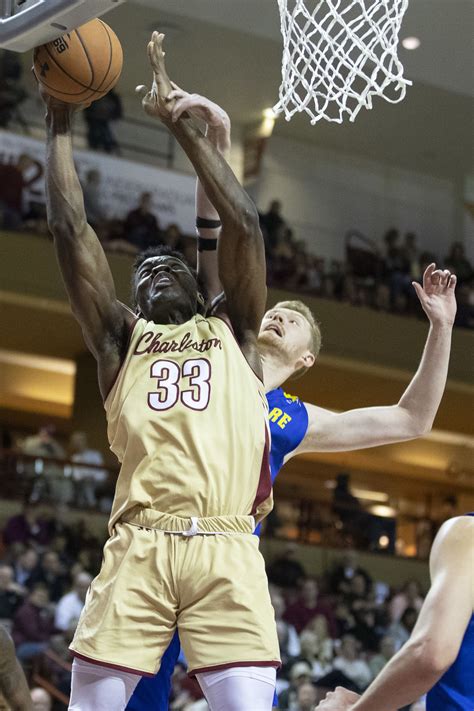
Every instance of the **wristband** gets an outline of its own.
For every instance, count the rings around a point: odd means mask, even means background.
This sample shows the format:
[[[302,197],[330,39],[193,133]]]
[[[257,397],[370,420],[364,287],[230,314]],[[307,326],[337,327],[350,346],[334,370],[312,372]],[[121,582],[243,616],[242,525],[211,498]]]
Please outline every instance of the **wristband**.
[[[208,239],[202,238],[198,236],[197,241],[198,252],[207,251],[215,251],[217,248],[218,239]]]
[[[196,227],[206,229],[216,229],[220,228],[222,224],[220,220],[214,220],[198,217],[196,219]]]

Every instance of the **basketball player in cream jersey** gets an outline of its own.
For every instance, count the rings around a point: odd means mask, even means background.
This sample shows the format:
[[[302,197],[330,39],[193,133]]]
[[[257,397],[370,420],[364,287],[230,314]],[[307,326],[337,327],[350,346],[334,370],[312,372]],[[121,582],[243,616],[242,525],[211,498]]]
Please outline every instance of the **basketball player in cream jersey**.
[[[153,89],[143,98],[144,108],[168,126],[187,153],[222,222],[222,257],[219,261],[219,277],[226,295],[226,311],[205,319],[200,313],[204,302],[194,273],[178,253],[142,254],[134,268],[135,314],[118,302],[110,269],[97,237],[86,221],[82,195],[73,160],[71,132],[72,107],[45,96],[47,137],[47,184],[48,218],[71,307],[82,328],[87,345],[97,360],[99,385],[104,401],[111,447],[122,463],[112,510],[101,572],[91,585],[71,648],[75,654],[70,709],[84,711],[123,710],[141,675],[155,675],[163,653],[177,628],[192,673],[196,674],[213,711],[271,710],[279,650],[264,566],[253,529],[272,507],[268,449],[267,407],[256,340],[266,301],[264,248],[256,209],[219,153],[186,116],[173,123],[166,97],[172,89],[164,68],[163,36],[155,33],[148,49],[154,72]]]

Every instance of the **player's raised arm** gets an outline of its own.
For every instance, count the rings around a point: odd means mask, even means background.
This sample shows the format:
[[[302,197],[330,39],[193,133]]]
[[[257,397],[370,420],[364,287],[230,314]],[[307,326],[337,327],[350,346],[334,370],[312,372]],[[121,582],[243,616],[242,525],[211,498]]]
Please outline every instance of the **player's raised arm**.
[[[99,384],[104,397],[107,393],[119,366],[127,342],[128,330],[134,316],[117,301],[113,279],[104,251],[95,233],[87,222],[81,186],[74,166],[71,131],[74,107],[51,98],[42,92],[47,108],[46,118],[47,142],[46,180],[48,225],[53,235],[56,252],[65,285],[74,315],[81,326],[87,345],[97,360],[99,368]]]
[[[197,242],[197,269],[200,282],[204,285],[208,299],[210,304],[222,291],[222,285],[219,279],[219,272],[217,256],[217,247],[222,227],[218,212],[207,196],[199,178],[196,182],[196,218]],[[181,89],[172,83],[173,89],[168,98],[175,101],[172,113],[172,118],[177,118],[185,112],[205,123],[206,129],[206,137],[226,160],[230,151],[231,143],[231,124],[229,116],[219,105],[205,97],[197,94],[191,94]]]
[[[428,433],[431,429],[443,395],[446,383],[450,356],[452,332],[456,310],[456,300],[455,296],[456,276],[446,271],[436,270],[436,265],[432,264],[426,269],[423,279],[423,288],[418,284],[414,285],[423,308],[430,322],[430,328],[419,368],[397,405],[356,409],[338,414],[312,405],[306,405],[309,416],[308,431],[303,441],[293,454],[315,451],[347,451],[414,439]]]
[[[184,113],[173,122],[172,111],[175,100],[167,101],[172,89],[165,67],[162,47],[163,35],[154,32],[148,51],[154,74],[153,89],[147,93],[143,100],[144,109],[151,115],[157,116],[172,131],[191,161],[207,196],[216,209],[222,224],[222,231],[218,253],[219,275],[226,295],[227,311],[237,338],[252,366],[260,368],[256,345],[256,339],[265,307],[266,297],[264,244],[260,229],[256,207],[239,183],[229,166],[213,145],[194,124],[192,119]]]

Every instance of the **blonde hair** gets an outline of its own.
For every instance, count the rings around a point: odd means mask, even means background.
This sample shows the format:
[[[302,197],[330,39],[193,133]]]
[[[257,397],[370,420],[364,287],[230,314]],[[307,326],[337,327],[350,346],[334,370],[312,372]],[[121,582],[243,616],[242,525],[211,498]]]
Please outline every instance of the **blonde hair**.
[[[286,301],[278,302],[273,308],[282,308],[294,311],[300,314],[305,318],[309,325],[311,330],[311,341],[309,345],[309,349],[316,359],[319,354],[322,343],[322,336],[319,323],[316,320],[311,310],[302,302],[298,300]],[[309,370],[309,367],[303,366],[292,375],[292,380],[300,377]]]

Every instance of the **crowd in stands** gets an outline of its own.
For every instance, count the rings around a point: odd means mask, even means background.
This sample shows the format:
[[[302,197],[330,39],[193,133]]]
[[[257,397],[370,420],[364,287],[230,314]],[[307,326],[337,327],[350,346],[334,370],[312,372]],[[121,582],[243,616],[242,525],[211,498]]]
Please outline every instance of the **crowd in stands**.
[[[275,612],[282,662],[277,681],[278,709],[289,711],[311,711],[327,691],[341,685],[358,692],[363,691],[395,653],[409,638],[423,601],[420,585],[413,579],[394,591],[382,581],[376,580],[360,564],[354,551],[347,551],[327,574],[317,579],[308,575],[296,556],[294,545],[290,545],[267,566],[271,596]],[[31,683],[43,683],[54,694],[46,708],[62,711],[70,689],[72,655],[68,648],[91,581],[100,568],[102,541],[81,521],[72,524],[64,514],[48,507],[26,504],[21,512],[7,520],[3,528],[0,552],[0,622],[13,637],[17,654]],[[170,709],[184,711],[204,711],[207,707],[197,684],[187,677],[185,660],[180,658],[173,677]],[[44,700],[48,692],[34,692]]]
[[[458,274],[458,303],[457,326],[474,327],[474,271],[461,242],[454,242],[445,256],[418,249],[416,234],[409,232],[402,237],[397,229],[388,229],[381,244],[368,239],[355,231],[347,236],[345,260],[328,259],[312,254],[304,240],[298,240],[282,215],[282,204],[274,199],[266,212],[261,212],[260,219],[266,246],[268,285],[316,296],[401,314],[423,315],[411,281],[421,282],[423,271],[431,261]],[[151,194],[146,192],[138,196],[137,203],[122,220],[108,216],[102,196],[102,179],[98,170],[89,170],[83,180],[84,201],[89,222],[93,226],[106,250],[134,254],[151,246],[165,244],[182,251],[194,267],[196,260],[195,238],[182,233],[176,224],[163,226],[153,211]],[[40,234],[48,234],[44,203],[30,199],[25,205],[24,192],[36,178],[40,163],[23,153],[15,164],[0,164],[0,229],[33,231]],[[107,133],[105,128],[95,128],[97,132]],[[111,133],[107,140],[113,143],[113,137]]]

